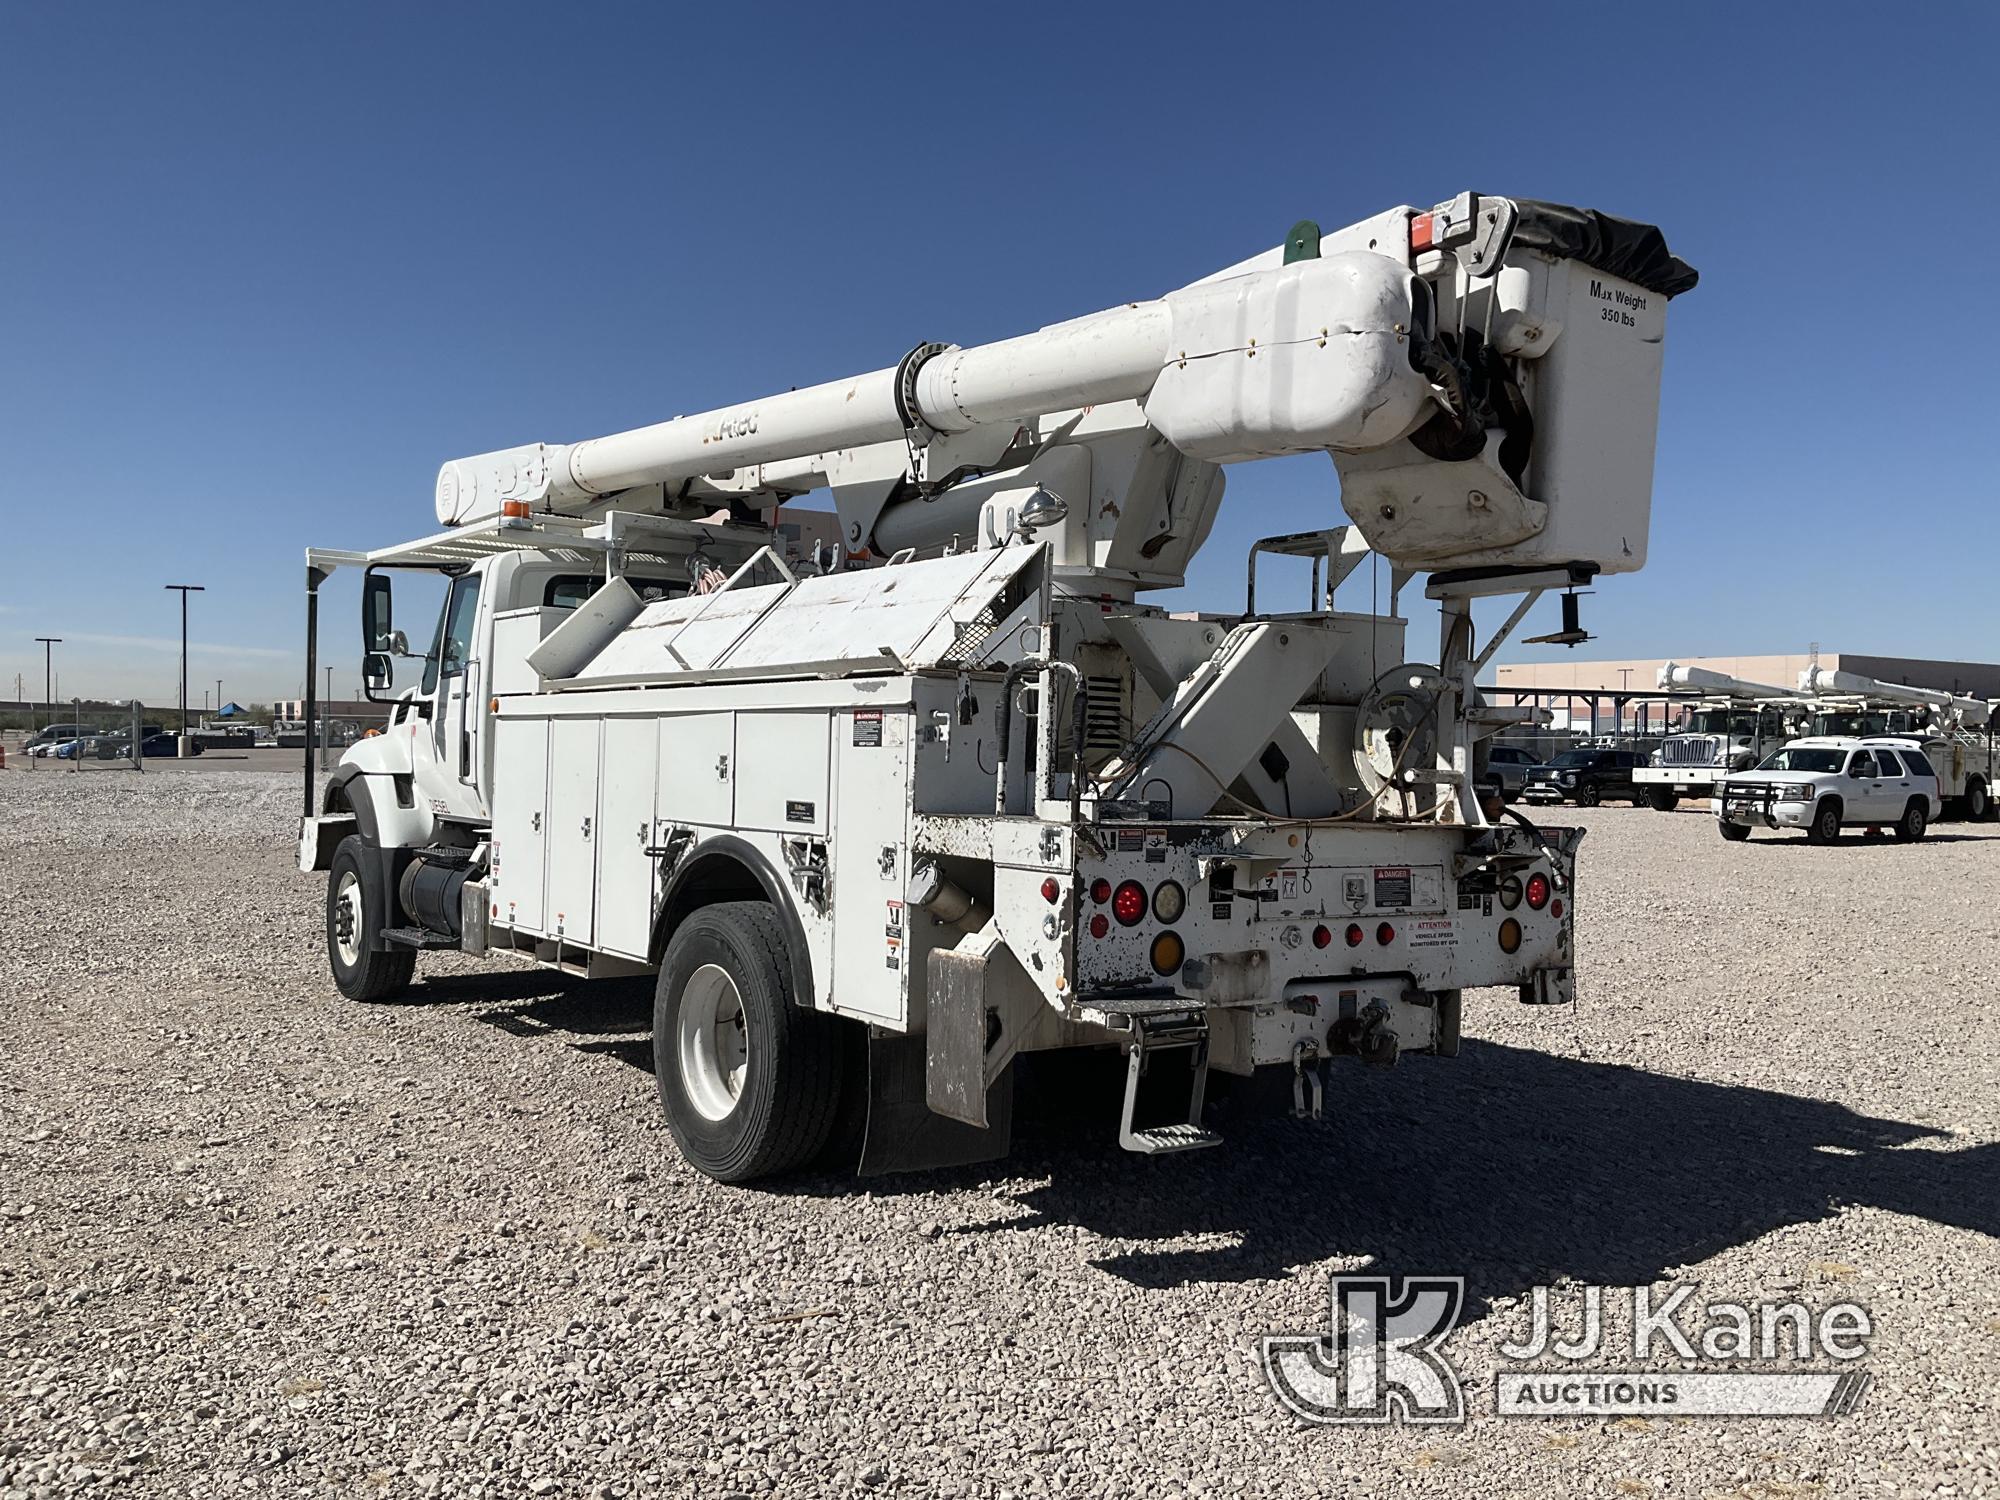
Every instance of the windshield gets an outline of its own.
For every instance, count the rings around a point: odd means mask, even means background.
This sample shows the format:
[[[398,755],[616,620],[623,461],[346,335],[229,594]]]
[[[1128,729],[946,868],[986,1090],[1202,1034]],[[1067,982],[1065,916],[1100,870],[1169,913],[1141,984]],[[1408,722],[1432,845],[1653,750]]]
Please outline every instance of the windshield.
[[[1579,750],[1570,750],[1557,755],[1549,764],[1559,767],[1575,767],[1592,765],[1596,757],[1594,752]]]
[[[1766,758],[1759,770],[1825,773],[1838,773],[1841,769],[1848,754],[1845,750],[1831,748],[1787,747]]]

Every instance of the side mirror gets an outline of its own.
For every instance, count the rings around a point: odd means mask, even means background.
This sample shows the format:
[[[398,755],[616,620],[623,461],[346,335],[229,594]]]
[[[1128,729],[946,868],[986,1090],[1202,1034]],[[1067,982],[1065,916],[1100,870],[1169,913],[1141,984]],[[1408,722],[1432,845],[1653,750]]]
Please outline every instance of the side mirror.
[[[365,688],[370,692],[388,691],[393,683],[393,665],[390,655],[386,652],[375,651],[365,655],[363,661],[363,679]]]
[[[392,585],[390,577],[385,573],[371,572],[365,576],[363,601],[364,652],[373,654],[393,651],[392,636]]]
[[[1857,763],[1849,768],[1848,774],[1851,778],[1858,779],[1862,779],[1865,773],[1863,767]]]
[[[390,631],[386,645],[387,652],[392,656],[406,658],[413,655],[405,633],[398,629]]]

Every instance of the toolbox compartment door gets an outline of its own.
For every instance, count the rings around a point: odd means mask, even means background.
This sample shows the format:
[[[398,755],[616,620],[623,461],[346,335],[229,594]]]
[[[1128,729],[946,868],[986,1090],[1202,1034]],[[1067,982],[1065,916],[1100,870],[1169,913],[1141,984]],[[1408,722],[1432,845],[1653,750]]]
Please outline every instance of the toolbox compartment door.
[[[559,718],[551,721],[549,744],[548,885],[545,934],[582,946],[592,945],[601,741],[604,721],[595,719]]]
[[[494,721],[494,787],[491,855],[490,902],[497,910],[494,920],[528,934],[543,933],[545,876],[548,751],[550,724],[547,719],[500,717]]]

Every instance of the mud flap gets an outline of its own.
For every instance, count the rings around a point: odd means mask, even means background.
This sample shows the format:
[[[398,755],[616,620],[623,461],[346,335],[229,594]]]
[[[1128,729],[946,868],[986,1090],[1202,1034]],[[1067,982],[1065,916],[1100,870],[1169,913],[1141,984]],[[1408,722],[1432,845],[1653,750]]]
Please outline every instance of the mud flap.
[[[1010,1151],[1014,1071],[1010,1062],[986,1092],[983,1109],[989,1125],[982,1128],[939,1115],[931,1109],[927,1096],[927,1045],[925,1035],[901,1036],[870,1029],[868,1045],[868,1114],[858,1173],[863,1176],[973,1164],[999,1159]]]

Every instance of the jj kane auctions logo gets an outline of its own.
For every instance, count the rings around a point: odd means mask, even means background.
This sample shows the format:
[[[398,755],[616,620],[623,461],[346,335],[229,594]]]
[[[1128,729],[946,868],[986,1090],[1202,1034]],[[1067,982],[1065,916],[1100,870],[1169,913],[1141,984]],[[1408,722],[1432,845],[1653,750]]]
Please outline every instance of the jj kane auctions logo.
[[[1870,1376],[1859,1370],[1745,1368],[1827,1361],[1850,1365],[1865,1356],[1873,1325],[1867,1309],[1847,1301],[1815,1310],[1798,1301],[1693,1303],[1695,1287],[1681,1284],[1662,1291],[1643,1286],[1630,1293],[1629,1346],[1613,1350],[1606,1336],[1605,1287],[1573,1288],[1578,1305],[1574,1337],[1560,1336],[1550,1287],[1533,1288],[1526,1338],[1498,1345],[1502,1361],[1539,1368],[1502,1368],[1496,1379],[1496,1411],[1502,1416],[1583,1416],[1640,1412],[1663,1416],[1834,1416],[1853,1411],[1867,1388]],[[1330,1328],[1325,1334],[1274,1334],[1259,1341],[1265,1375],[1283,1406],[1310,1423],[1459,1424],[1467,1416],[1463,1387],[1442,1346],[1463,1313],[1466,1286],[1462,1277],[1330,1277]],[[1617,1369],[1626,1361],[1670,1359],[1706,1368]]]

